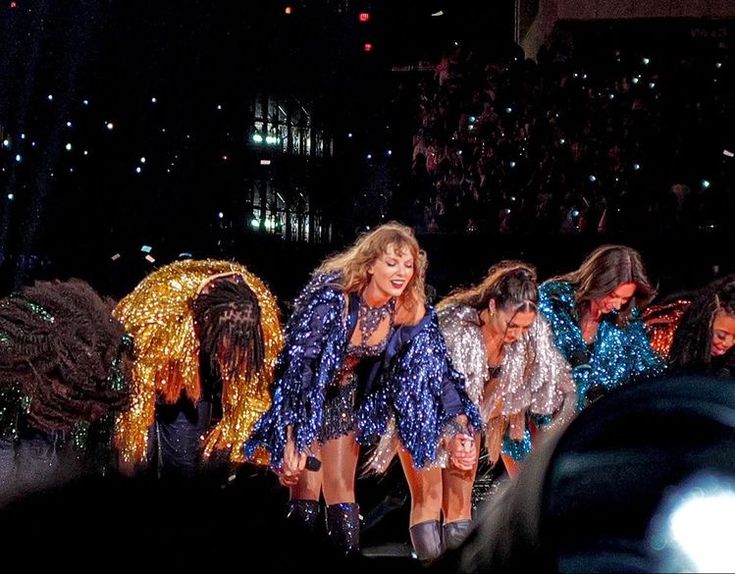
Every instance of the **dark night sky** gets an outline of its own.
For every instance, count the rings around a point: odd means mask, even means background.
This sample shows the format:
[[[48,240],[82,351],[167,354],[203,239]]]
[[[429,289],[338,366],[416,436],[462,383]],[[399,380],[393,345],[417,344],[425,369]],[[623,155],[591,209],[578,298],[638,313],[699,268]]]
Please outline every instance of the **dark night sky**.
[[[316,116],[337,135],[348,128],[365,136],[365,142],[384,136],[371,132],[382,123],[390,65],[436,58],[448,42],[463,36],[479,39],[484,47],[508,43],[511,26],[509,10],[473,9],[473,3],[408,0],[361,3],[372,15],[369,24],[358,24],[354,13],[340,13],[326,2],[293,2],[293,14],[284,14],[285,1],[267,0],[191,2],[126,0],[100,1],[0,0],[0,78],[0,127],[4,144],[0,149],[2,226],[0,230],[0,263],[17,265],[20,257],[104,259],[125,243],[157,242],[194,243],[211,232],[218,211],[228,205],[242,180],[249,96],[260,92],[312,101]],[[376,46],[368,55],[361,48],[367,40]],[[430,14],[444,8],[444,18],[432,18]],[[360,184],[344,178],[342,188]],[[354,193],[357,189],[339,189],[342,194]]]

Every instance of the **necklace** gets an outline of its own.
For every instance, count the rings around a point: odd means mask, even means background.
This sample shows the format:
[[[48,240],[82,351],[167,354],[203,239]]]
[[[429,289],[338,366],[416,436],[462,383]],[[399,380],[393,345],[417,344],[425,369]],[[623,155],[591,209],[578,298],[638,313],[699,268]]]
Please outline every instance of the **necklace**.
[[[385,304],[379,307],[370,307],[361,295],[360,297],[358,316],[358,320],[360,324],[361,344],[366,344],[370,337],[375,332],[382,321],[387,317],[389,318],[389,330],[393,325],[396,302],[394,298],[389,299]]]

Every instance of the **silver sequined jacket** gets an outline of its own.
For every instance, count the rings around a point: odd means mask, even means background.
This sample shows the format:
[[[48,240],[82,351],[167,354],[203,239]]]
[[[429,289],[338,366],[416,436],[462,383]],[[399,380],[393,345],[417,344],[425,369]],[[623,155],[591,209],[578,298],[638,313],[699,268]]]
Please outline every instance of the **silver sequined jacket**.
[[[478,310],[468,306],[454,305],[438,311],[440,327],[445,338],[453,366],[465,376],[468,395],[480,409],[485,426],[485,441],[491,461],[495,463],[501,451],[518,459],[530,451],[529,419],[535,417],[537,421],[547,423],[540,427],[546,430],[565,424],[574,416],[576,391],[569,365],[556,349],[550,328],[542,317],[538,316],[529,329],[517,342],[506,346],[499,376],[495,380],[490,379],[486,349],[481,329],[482,325]]]

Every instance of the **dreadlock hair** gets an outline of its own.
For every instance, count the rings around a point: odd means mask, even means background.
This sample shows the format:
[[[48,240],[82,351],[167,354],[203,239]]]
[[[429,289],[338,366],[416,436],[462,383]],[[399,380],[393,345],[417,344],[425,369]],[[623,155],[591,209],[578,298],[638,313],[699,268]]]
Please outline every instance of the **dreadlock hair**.
[[[192,302],[196,332],[200,343],[200,349],[208,363],[211,373],[219,384],[229,381],[238,376],[247,376],[262,369],[265,360],[264,339],[261,323],[261,312],[256,295],[246,284],[241,276],[237,274],[214,279],[205,291],[198,295]]]
[[[715,317],[720,310],[735,318],[735,274],[730,274],[705,286],[694,298],[684,313],[674,335],[669,358],[670,365],[673,369],[691,372],[709,373],[712,362],[711,349],[713,333],[712,329]]]
[[[498,308],[512,311],[514,315],[519,312],[536,312],[538,300],[537,278],[535,268],[524,262],[513,260],[504,260],[490,268],[485,278],[478,284],[472,287],[456,290],[438,303],[437,308],[441,308],[456,305],[466,305],[482,311],[487,308],[490,301],[494,300]]]
[[[91,423],[128,407],[132,364],[132,343],[121,324],[111,316],[112,302],[104,300],[85,282],[77,278],[65,281],[44,281],[16,292],[0,300],[0,391],[5,399],[17,392],[24,407],[15,414],[22,417],[24,426],[43,432],[72,431],[80,424]],[[10,421],[3,420],[1,425],[6,429]]]
[[[603,245],[594,250],[583,262],[578,270],[552,278],[569,282],[574,286],[576,303],[579,309],[590,305],[591,301],[610,295],[620,284],[633,283],[637,286],[634,295],[618,312],[615,319],[616,324],[623,325],[627,323],[634,308],[642,309],[647,306],[656,294],[656,287],[650,282],[640,253],[633,248],[623,245]]]

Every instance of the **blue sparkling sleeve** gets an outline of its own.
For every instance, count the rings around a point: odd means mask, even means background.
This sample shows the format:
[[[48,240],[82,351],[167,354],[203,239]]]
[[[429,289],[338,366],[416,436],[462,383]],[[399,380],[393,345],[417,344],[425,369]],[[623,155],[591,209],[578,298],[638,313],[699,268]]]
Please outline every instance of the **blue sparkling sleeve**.
[[[398,436],[403,446],[411,455],[417,468],[421,468],[435,460],[440,440],[445,426],[457,416],[464,414],[474,428],[481,428],[482,424],[477,408],[467,395],[462,376],[451,367],[446,345],[439,329],[435,313],[431,309],[418,331],[395,357],[384,373],[376,391],[366,398],[358,412],[358,425],[360,442],[366,442],[385,433],[391,412],[395,413]]]
[[[284,349],[278,359],[271,406],[257,422],[249,439],[244,446],[245,457],[250,458],[258,447],[263,447],[271,453],[270,465],[275,468],[281,465],[286,441],[287,427],[292,427],[298,452],[305,452],[317,436],[322,423],[325,389],[334,376],[343,358],[346,339],[344,316],[346,297],[341,291],[328,285],[316,288],[311,283],[297,301],[294,313],[287,324]]]

